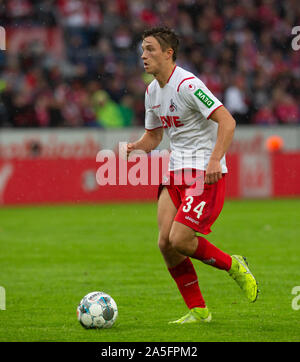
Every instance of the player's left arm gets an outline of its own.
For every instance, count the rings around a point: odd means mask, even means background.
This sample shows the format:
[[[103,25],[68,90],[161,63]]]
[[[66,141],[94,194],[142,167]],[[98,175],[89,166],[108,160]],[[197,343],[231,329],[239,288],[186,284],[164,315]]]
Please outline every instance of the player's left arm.
[[[222,178],[222,168],[220,162],[223,157],[228,149],[232,141],[234,135],[234,131],[236,126],[236,122],[228,110],[223,106],[215,110],[210,117],[210,119],[218,123],[218,127],[217,138],[215,146],[212,153],[206,170],[205,183],[212,184],[216,182]]]

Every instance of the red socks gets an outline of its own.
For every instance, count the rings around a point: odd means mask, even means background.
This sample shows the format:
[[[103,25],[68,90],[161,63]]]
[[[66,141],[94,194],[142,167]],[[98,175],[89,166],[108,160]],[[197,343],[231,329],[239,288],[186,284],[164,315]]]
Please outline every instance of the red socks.
[[[200,307],[205,308],[205,302],[202,296],[198,283],[198,278],[192,263],[188,256],[179,264],[174,267],[168,269],[171,275],[175,281],[182,296],[186,304],[189,309],[196,307]]]
[[[168,269],[171,275],[175,281],[182,296],[186,304],[189,309],[196,307],[205,308],[205,303],[199,287],[197,275],[189,257],[186,257],[182,262],[174,267]],[[230,255],[225,253],[216,247],[203,237],[198,236],[198,246],[192,258],[198,259],[207,264],[209,264],[219,269],[228,271],[231,267],[232,260]]]
[[[228,271],[231,267],[232,260],[230,255],[227,254],[222,251],[212,244],[207,240],[204,238],[200,236],[198,236],[198,246],[193,256],[191,257],[200,260],[205,263],[213,266],[219,269],[225,270]]]

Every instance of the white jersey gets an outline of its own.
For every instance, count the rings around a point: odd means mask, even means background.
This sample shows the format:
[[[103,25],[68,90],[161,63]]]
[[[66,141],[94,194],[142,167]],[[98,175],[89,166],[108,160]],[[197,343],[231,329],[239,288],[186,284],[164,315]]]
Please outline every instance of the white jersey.
[[[146,91],[145,96],[145,126],[146,130],[150,130],[163,127],[170,139],[171,157],[170,156],[169,170],[176,170],[186,168],[194,168],[202,170],[206,170],[207,165],[215,144],[217,136],[218,124],[209,118],[215,110],[223,105],[209,90],[198,77],[176,65],[166,85],[162,89],[156,79],[151,82]],[[221,160],[222,172],[227,174],[225,155]]]

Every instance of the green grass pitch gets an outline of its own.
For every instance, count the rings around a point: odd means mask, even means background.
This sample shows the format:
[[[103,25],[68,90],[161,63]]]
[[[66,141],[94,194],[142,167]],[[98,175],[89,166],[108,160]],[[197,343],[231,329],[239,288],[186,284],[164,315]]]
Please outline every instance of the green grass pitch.
[[[251,269],[259,283],[260,295],[255,304],[248,303],[235,283],[226,273],[198,261],[194,262],[198,275],[201,290],[213,317],[211,324],[189,325],[168,325],[168,321],[181,317],[187,310],[174,282],[168,274],[157,245],[156,203],[19,207],[0,208],[0,285],[6,290],[6,310],[0,310],[0,341],[56,341],[139,342],[262,341],[300,341],[300,310],[292,309],[292,289],[300,284],[300,233],[299,220],[300,200],[286,200],[268,200],[226,201],[223,210],[207,239],[230,254],[241,254],[246,256]],[[76,308],[83,295],[96,290],[103,291],[111,295],[118,304],[119,318],[111,330],[84,330],[77,320]]]

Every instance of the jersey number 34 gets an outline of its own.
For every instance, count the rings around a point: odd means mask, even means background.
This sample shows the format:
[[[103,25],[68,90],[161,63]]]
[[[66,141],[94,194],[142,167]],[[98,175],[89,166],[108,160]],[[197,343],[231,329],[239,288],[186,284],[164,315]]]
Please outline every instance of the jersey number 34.
[[[203,212],[203,209],[206,204],[206,202],[205,201],[201,201],[198,205],[194,207],[193,211],[197,214],[197,218],[199,219]],[[188,212],[191,210],[192,204],[194,200],[194,197],[190,196],[189,196],[187,197],[186,198],[186,203],[182,210],[187,213]]]

